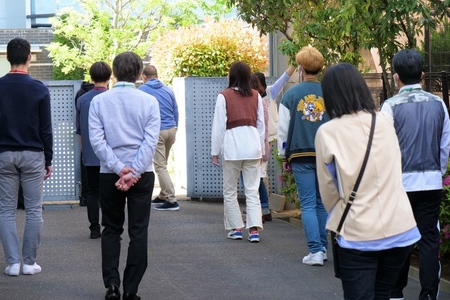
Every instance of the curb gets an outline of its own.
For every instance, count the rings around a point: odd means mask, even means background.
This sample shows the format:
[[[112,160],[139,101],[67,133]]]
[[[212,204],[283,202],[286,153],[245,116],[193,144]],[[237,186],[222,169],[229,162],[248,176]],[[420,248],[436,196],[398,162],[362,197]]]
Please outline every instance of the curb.
[[[285,221],[295,226],[303,229],[303,225],[300,219],[291,217],[287,218],[283,217],[282,215],[279,217],[273,214],[273,217],[277,218],[283,221]],[[441,278],[440,281],[440,290],[444,292],[450,293],[450,281]],[[419,280],[419,269],[415,267],[410,266],[409,273],[409,277]]]

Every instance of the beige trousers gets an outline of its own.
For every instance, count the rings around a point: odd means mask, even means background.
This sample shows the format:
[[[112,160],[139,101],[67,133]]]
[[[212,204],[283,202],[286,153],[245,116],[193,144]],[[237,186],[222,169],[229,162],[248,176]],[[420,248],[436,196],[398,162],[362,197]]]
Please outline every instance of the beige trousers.
[[[157,145],[154,156],[154,165],[155,171],[157,175],[159,183],[161,189],[158,198],[165,200],[172,203],[176,202],[174,186],[170,177],[167,167],[167,163],[170,151],[170,150],[175,140],[177,129],[178,128],[174,127],[169,129],[160,131],[159,137]]]
[[[237,189],[240,173],[242,170],[243,179],[245,188],[246,204],[246,228],[257,227],[261,230],[262,228],[262,216],[259,196],[260,172],[260,159],[254,159],[256,160],[222,161],[223,173],[223,185],[224,207],[224,224],[226,230],[230,230],[244,227],[242,216],[237,197]]]

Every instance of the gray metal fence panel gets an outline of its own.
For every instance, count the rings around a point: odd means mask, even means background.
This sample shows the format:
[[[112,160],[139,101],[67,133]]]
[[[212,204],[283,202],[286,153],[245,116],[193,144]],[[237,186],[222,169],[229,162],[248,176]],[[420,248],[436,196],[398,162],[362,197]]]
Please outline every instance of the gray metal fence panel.
[[[174,79],[174,90],[176,94],[178,103],[185,99],[185,104],[186,162],[186,181],[187,196],[194,198],[222,198],[222,171],[221,167],[216,167],[212,165],[211,158],[211,132],[214,114],[215,104],[218,93],[226,87],[228,83],[226,77],[214,78],[186,77]],[[270,191],[274,192],[279,190],[279,183],[277,179],[280,171],[276,164],[275,160],[272,155],[269,165],[268,172],[270,180]],[[239,198],[244,196],[242,184],[239,184],[238,194]],[[276,79],[274,76],[267,78],[267,84],[272,84]]]
[[[78,199],[78,183],[80,180],[80,151],[75,132],[75,115],[74,98],[76,93],[80,87],[82,81],[45,81],[44,83],[49,88],[51,99],[51,105],[54,140],[53,145],[53,173],[51,177],[44,182],[44,201],[71,200]]]

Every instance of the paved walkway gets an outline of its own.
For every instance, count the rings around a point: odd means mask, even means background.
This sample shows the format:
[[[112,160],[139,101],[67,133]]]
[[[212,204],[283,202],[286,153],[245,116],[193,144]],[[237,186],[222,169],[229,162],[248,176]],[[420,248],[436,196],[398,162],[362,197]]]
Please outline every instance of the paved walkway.
[[[181,299],[194,300],[223,300],[281,299],[326,300],[343,299],[340,281],[333,277],[333,267],[331,259],[322,267],[314,267],[303,265],[300,260],[308,252],[303,230],[281,220],[274,220],[265,224],[260,243],[250,243],[246,240],[236,241],[227,239],[223,226],[223,207],[221,203],[187,201],[180,201],[180,210],[175,212],[156,211],[152,209],[149,232],[149,262],[147,271],[141,283],[139,292],[143,300],[177,300]],[[53,210],[48,207],[44,211],[44,231],[38,255],[38,262],[44,270],[39,275],[11,277],[0,273],[0,299],[17,300],[39,299],[46,300],[104,300],[105,289],[102,282],[101,271],[100,240],[90,240],[85,208],[74,204],[71,209]],[[411,278],[404,299],[416,299],[420,288],[417,280]],[[18,230],[22,233],[25,215],[24,211],[18,210]],[[128,235],[123,234],[123,251],[128,243]],[[450,299],[450,293],[441,293],[440,299]],[[122,274],[126,258],[122,254],[121,267]],[[0,249],[0,260],[4,261],[3,249]],[[2,272],[4,266],[0,264]]]

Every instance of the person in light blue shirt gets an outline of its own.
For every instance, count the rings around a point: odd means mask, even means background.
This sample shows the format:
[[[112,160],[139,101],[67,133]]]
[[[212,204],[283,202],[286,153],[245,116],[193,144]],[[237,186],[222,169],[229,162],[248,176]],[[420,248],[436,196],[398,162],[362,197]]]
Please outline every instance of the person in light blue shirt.
[[[102,212],[102,224],[104,228],[101,239],[103,283],[107,289],[105,299],[120,299],[119,287],[121,282],[119,271],[119,265],[121,244],[120,237],[124,230],[125,210],[126,204],[128,215],[128,230],[130,241],[128,246],[127,261],[124,272],[123,283],[123,300],[137,300],[142,299],[137,294],[139,285],[147,267],[148,257],[148,229],[150,213],[150,205],[154,184],[153,159],[159,134],[160,118],[158,101],[152,96],[137,89],[134,82],[140,77],[143,67],[142,59],[134,52],[125,52],[117,55],[113,62],[113,73],[118,81],[112,89],[98,95],[93,98],[89,112],[89,138],[93,149],[100,161],[100,200]]]
[[[180,209],[176,199],[174,186],[168,171],[167,164],[171,148],[175,141],[178,124],[178,108],[174,93],[171,89],[163,84],[158,78],[157,70],[153,65],[149,65],[143,69],[143,78],[144,84],[139,89],[155,97],[159,103],[161,122],[160,133],[154,159],[154,165],[160,187],[160,194],[152,201],[152,205],[157,205],[154,210],[160,210],[175,211]]]

